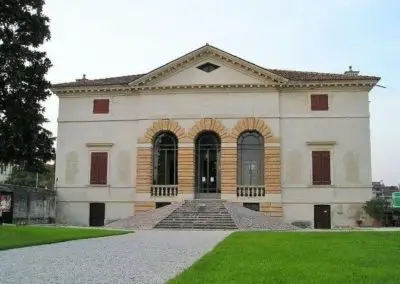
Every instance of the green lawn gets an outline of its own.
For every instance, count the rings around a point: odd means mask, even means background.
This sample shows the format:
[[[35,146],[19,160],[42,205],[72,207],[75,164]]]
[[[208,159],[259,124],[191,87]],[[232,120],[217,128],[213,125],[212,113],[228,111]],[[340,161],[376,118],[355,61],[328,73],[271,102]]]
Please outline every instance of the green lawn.
[[[236,232],[222,242],[212,251],[197,262],[191,267],[169,283],[291,283],[295,284],[302,283],[347,283],[400,283],[400,232],[345,232],[341,233],[329,232],[308,233],[287,232]]]
[[[45,244],[74,240],[117,235],[129,233],[126,231],[109,230],[97,229],[90,229],[68,228],[56,227],[12,226],[0,226],[0,250]]]

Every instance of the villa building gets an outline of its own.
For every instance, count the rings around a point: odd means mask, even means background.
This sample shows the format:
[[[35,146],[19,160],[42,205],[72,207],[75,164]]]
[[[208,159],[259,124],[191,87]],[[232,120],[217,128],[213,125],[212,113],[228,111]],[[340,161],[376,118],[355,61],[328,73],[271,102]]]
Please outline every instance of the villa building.
[[[351,69],[343,74],[304,72],[263,68],[210,45],[206,45],[145,74],[91,80],[83,78],[70,83],[53,84],[52,90],[59,98],[56,172],[58,197],[58,220],[72,224],[88,225],[94,217],[112,220],[123,218],[177,201],[208,198],[237,202],[272,217],[282,217],[285,222],[308,221],[319,226],[353,226],[362,213],[361,205],[372,196],[369,114],[368,92],[379,82],[379,77],[361,75]]]

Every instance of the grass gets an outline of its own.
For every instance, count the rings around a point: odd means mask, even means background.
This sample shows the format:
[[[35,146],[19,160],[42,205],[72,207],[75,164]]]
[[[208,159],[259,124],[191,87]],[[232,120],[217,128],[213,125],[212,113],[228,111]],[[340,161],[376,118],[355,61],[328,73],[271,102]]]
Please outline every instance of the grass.
[[[100,229],[70,228],[54,227],[16,226],[0,226],[0,250],[46,244],[82,239],[101,237],[125,234],[130,232],[127,231],[109,230]]]
[[[353,283],[399,283],[400,275],[400,232],[319,232],[315,233],[297,232],[286,233],[276,232],[238,232],[231,235],[222,242],[213,250],[169,283],[291,283],[295,284],[304,283]]]

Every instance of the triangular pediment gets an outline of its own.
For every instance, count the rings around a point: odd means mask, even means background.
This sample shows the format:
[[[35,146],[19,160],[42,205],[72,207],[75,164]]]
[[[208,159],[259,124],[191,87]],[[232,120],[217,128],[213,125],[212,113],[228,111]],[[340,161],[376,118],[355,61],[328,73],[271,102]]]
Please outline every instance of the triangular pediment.
[[[286,78],[276,75],[263,68],[235,56],[210,45],[206,45],[166,64],[148,73],[144,76],[130,83],[129,86],[144,86],[189,85],[226,84],[276,84],[288,82]],[[201,68],[207,64],[206,68]]]

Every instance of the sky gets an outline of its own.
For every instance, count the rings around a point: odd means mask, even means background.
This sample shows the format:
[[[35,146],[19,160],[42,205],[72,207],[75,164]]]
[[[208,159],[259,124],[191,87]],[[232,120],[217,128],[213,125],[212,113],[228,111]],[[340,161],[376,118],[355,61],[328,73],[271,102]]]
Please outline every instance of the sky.
[[[400,107],[400,16],[400,1],[394,0],[314,0],[241,0],[203,0],[199,1],[165,0],[48,0],[44,11],[50,18],[51,39],[43,46],[53,64],[47,78],[53,83],[72,81],[86,74],[88,79],[135,74],[147,72],[207,43],[267,68],[273,68],[342,73],[351,65],[362,74],[381,76],[380,84],[387,88],[374,88],[370,95],[372,172],[374,181],[382,180],[387,184],[400,184],[400,132],[398,111]],[[46,127],[56,135],[57,127],[58,99],[53,95],[45,104],[48,121]]]

